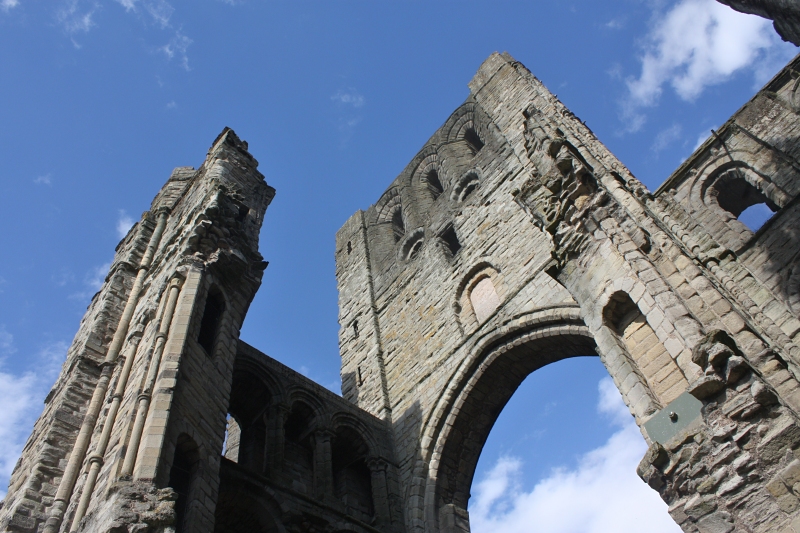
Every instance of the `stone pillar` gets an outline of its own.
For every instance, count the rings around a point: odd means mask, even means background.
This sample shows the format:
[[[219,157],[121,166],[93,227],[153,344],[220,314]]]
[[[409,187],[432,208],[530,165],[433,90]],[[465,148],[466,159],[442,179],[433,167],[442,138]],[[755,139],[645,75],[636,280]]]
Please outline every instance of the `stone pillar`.
[[[313,435],[314,449],[314,492],[317,497],[327,499],[332,498],[334,494],[333,486],[331,441],[332,435],[330,431],[324,429],[316,431]]]
[[[442,506],[439,511],[439,533],[470,533],[469,516],[468,511],[454,504],[448,504]]]
[[[279,480],[282,473],[284,457],[285,431],[284,424],[290,412],[290,406],[280,403],[269,407],[265,416],[266,434],[266,441],[264,462],[266,475],[275,481]]]
[[[375,516],[379,526],[385,526],[389,525],[391,521],[387,475],[388,464],[384,459],[376,457],[368,459],[367,464],[371,473],[371,478],[372,494]]]

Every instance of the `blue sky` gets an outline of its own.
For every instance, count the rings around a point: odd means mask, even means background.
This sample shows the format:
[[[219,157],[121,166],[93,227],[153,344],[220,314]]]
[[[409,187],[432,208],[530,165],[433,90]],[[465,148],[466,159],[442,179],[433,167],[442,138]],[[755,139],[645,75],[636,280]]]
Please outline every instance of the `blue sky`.
[[[736,13],[710,0],[614,0],[455,2],[390,1],[267,2],[256,0],[0,0],[0,186],[3,260],[0,264],[0,485],[3,489],[90,298],[100,285],[118,239],[139,216],[176,165],[198,166],[211,142],[225,125],[234,128],[248,144],[277,195],[265,218],[260,249],[270,264],[242,331],[244,340],[338,392],[337,314],[333,256],[335,232],[352,213],[371,204],[468,93],[466,84],[492,51],[509,51],[558,95],[647,186],[654,190],[685,157],[797,52],[779,39],[765,20]],[[515,524],[535,522],[546,532],[636,531],[588,505],[580,528],[525,511],[558,507],[540,494],[593,499],[580,475],[622,484],[591,486],[602,495],[633,490],[646,509],[653,496],[637,478],[625,485],[644,449],[629,420],[618,417],[597,359],[564,362],[534,374],[516,394],[491,435],[477,472],[472,507],[474,531],[515,531]],[[661,517],[647,531],[674,531]],[[612,457],[635,457],[632,465],[614,463]]]

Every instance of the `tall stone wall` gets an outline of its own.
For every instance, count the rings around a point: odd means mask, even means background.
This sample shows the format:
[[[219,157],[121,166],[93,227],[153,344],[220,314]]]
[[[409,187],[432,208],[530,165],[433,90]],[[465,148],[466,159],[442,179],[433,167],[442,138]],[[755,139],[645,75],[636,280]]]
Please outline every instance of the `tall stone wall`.
[[[742,109],[653,195],[527,69],[507,55],[494,55],[485,62],[470,84],[470,97],[439,129],[373,207],[355,214],[337,234],[337,273],[339,281],[343,395],[366,410],[392,421],[408,531],[469,531],[467,505],[475,464],[496,417],[525,376],[543,365],[576,355],[599,354],[651,448],[639,469],[644,480],[658,490],[685,531],[787,531],[795,517],[793,488],[794,450],[798,445],[797,316],[792,307],[797,247],[795,132],[800,125],[794,104],[794,61]],[[779,212],[755,235],[736,220],[742,209],[763,200]]]

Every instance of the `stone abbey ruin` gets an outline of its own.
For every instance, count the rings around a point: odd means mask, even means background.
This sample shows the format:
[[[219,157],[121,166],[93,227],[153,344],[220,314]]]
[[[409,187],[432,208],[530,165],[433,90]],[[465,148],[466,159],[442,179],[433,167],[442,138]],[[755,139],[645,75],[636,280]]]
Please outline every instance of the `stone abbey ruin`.
[[[475,465],[495,419],[523,379],[538,368],[570,356],[597,354],[608,370],[649,446],[637,473],[668,504],[671,516],[687,532],[800,533],[800,132],[800,55],[792,61],[673,173],[656,192],[650,192],[525,67],[505,54],[492,54],[469,84],[470,96],[431,138],[373,206],[352,216],[336,235],[342,387],[341,398],[241,341],[238,333],[266,266],[258,250],[259,229],[274,194],[244,143],[228,128],[215,140],[201,168],[177,167],[140,221],[120,243],[104,286],[93,299],[14,472],[0,512],[0,531],[22,532],[468,533],[468,501]],[[764,203],[776,213],[755,234],[737,219],[747,207]]]

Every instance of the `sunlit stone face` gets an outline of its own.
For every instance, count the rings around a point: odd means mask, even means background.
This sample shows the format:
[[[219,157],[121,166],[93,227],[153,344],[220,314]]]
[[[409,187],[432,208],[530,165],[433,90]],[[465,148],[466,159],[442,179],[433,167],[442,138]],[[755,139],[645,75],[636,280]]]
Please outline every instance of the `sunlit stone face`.
[[[486,277],[479,281],[474,287],[470,294],[470,300],[479,323],[483,323],[500,305],[500,301],[494,286],[490,278]]]

